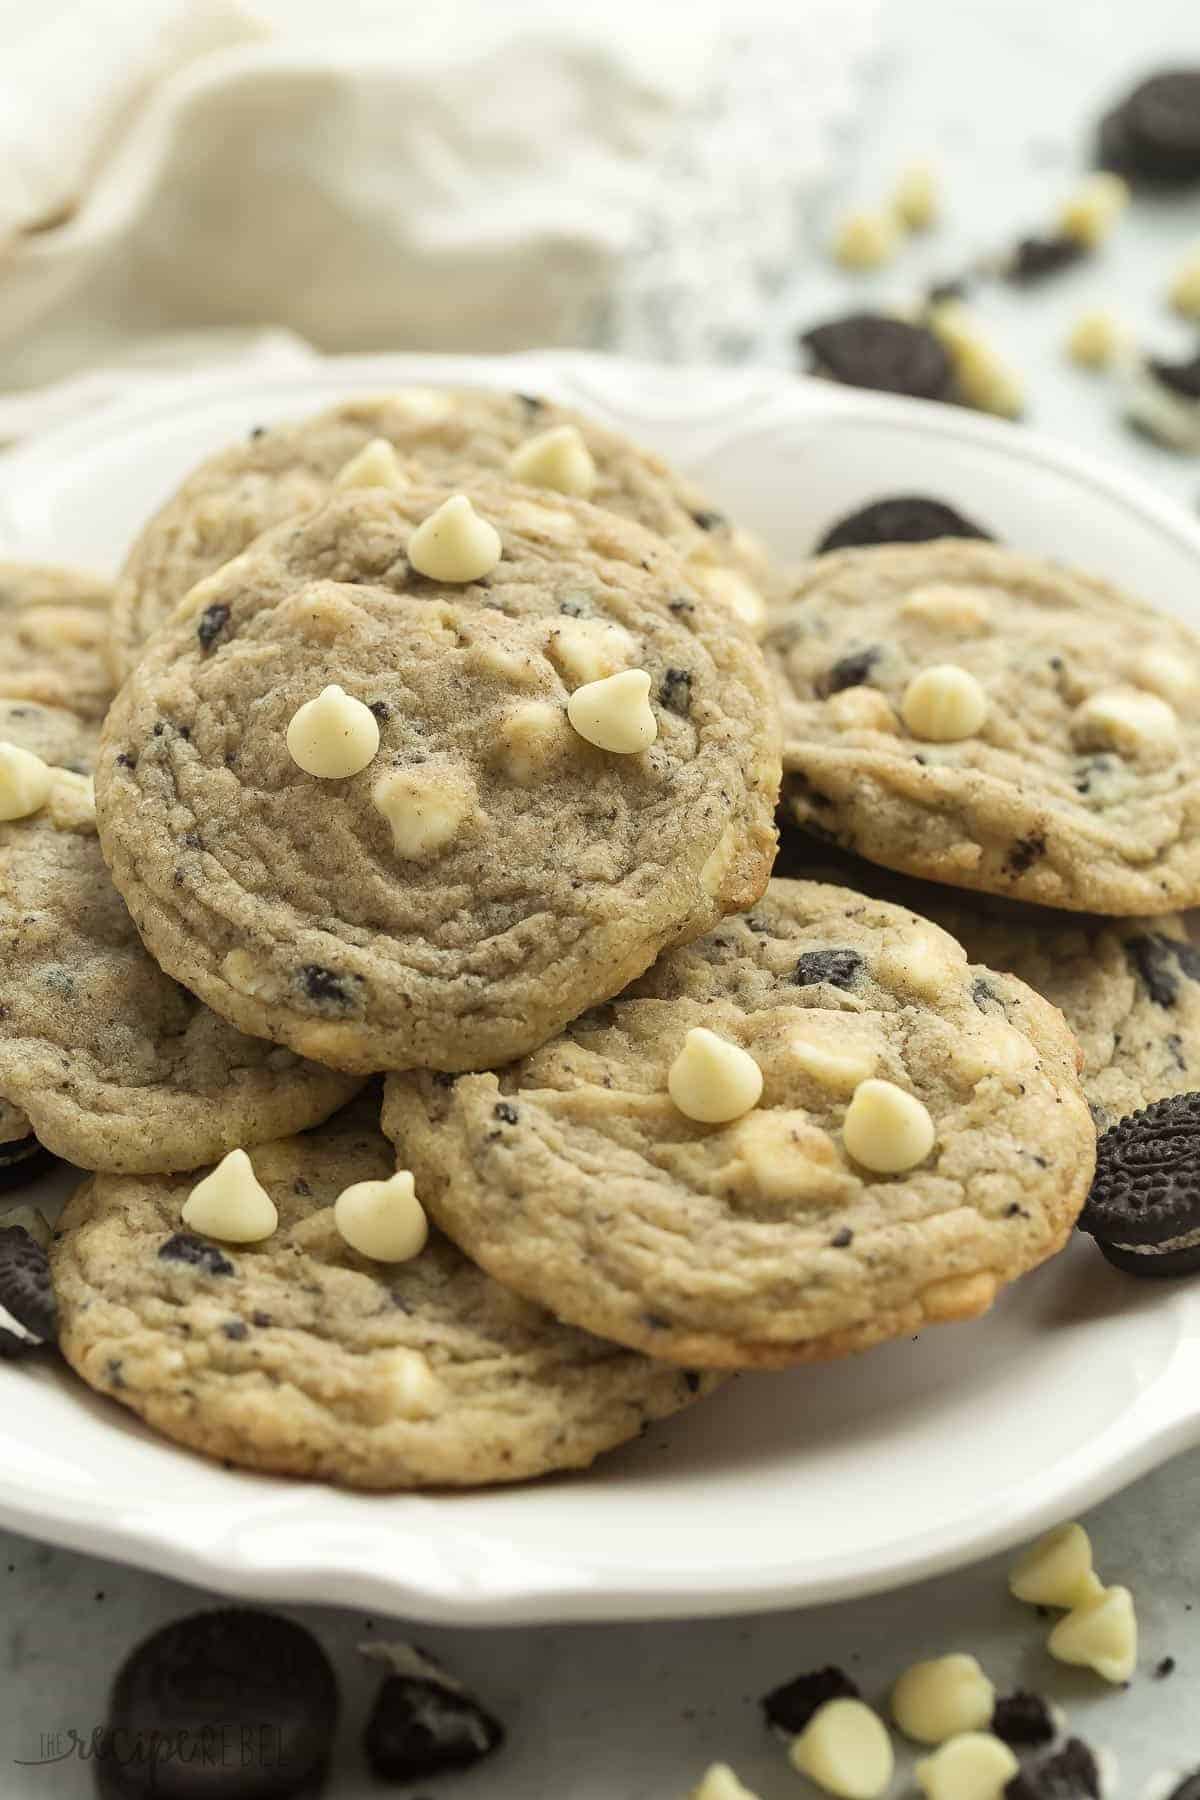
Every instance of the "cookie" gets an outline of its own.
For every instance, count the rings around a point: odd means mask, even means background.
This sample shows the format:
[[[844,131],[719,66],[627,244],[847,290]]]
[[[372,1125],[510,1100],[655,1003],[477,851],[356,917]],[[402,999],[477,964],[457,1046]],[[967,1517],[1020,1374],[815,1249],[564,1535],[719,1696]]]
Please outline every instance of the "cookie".
[[[97,784],[103,842],[115,877],[155,958],[229,1020],[341,1069],[482,1067],[523,1053],[639,974],[665,945],[699,933],[761,894],[773,855],[778,745],[760,651],[689,579],[675,552],[626,519],[561,495],[536,501],[508,485],[476,491],[479,513],[456,501],[458,526],[502,559],[478,581],[435,580],[412,567],[443,492],[352,493],[271,534],[195,590],[134,671],[110,712]],[[312,739],[314,697],[355,724],[354,774],[333,780]]]
[[[474,1766],[503,1748],[507,1734],[504,1725],[455,1677],[425,1653],[403,1642],[360,1645],[363,1654],[382,1664],[386,1670],[363,1731],[365,1757],[376,1779],[392,1782],[413,1782]]]
[[[55,1159],[38,1141],[25,1114],[5,1100],[0,1099],[0,1195],[25,1185],[54,1166]]]
[[[1095,1135],[1075,1073],[1076,1047],[1058,1012],[1012,977],[970,965],[953,939],[905,910],[819,883],[774,881],[760,905],[692,945],[669,952],[620,998],[577,1021],[556,1040],[504,1070],[445,1081],[421,1072],[389,1079],[383,1121],[433,1218],[499,1280],[617,1341],[698,1366],[777,1366],[838,1356],[931,1323],[985,1312],[1002,1285],[1060,1248],[1088,1191]],[[727,1068],[756,1067],[762,1099],[742,1089],[739,1114],[717,1129],[685,1114],[678,1073],[717,1039]],[[998,1011],[982,1013],[973,995],[980,980],[997,996]]]
[[[1103,118],[1099,131],[1098,158],[1101,165],[1134,178],[1151,182],[1186,183],[1200,178],[1200,67],[1183,67],[1159,71],[1139,82],[1126,98]]]
[[[814,549],[818,555],[842,549],[900,542],[915,543],[944,538],[990,539],[993,535],[942,501],[920,495],[901,495],[872,502],[838,521],[828,529]]]
[[[0,1309],[5,1319],[0,1355],[11,1357],[46,1343],[55,1343],[57,1336],[57,1316],[46,1251],[24,1225],[0,1224]]]
[[[63,1353],[82,1377],[182,1444],[247,1467],[377,1489],[484,1485],[587,1465],[601,1452],[636,1436],[648,1421],[667,1417],[713,1384],[697,1374],[635,1356],[565,1326],[501,1289],[435,1232],[420,1255],[402,1264],[372,1263],[349,1248],[334,1224],[334,1201],[349,1185],[390,1176],[396,1159],[375,1122],[376,1108],[359,1103],[319,1130],[254,1149],[253,1170],[279,1209],[278,1229],[258,1245],[220,1246],[180,1231],[181,1209],[193,1184],[189,1177],[94,1178],[68,1204],[52,1254]]]
[[[808,563],[790,599],[774,610],[767,644],[784,726],[785,805],[798,824],[885,867],[947,884],[1075,910],[1121,915],[1159,914],[1200,900],[1200,639],[1190,629],[1097,579],[993,545],[945,540],[933,544],[844,551]]]
[[[162,972],[147,954],[103,863],[87,782],[77,775],[56,770],[49,798],[39,811],[0,825],[0,1094],[26,1115],[41,1142],[56,1154],[87,1168],[134,1170],[195,1167],[231,1148],[319,1122],[353,1093],[356,1082],[233,1029]]]
[[[1126,1118],[1103,1134],[1098,1143],[1095,1179],[1079,1222],[1080,1228],[1094,1237],[1107,1261],[1129,1273],[1150,1278],[1186,1275],[1200,1268],[1200,1093],[1172,1095]]]
[[[800,333],[799,343],[809,354],[811,372],[848,385],[924,399],[947,400],[954,398],[954,378],[951,360],[941,342],[927,327],[884,314],[854,313]]]
[[[658,456],[582,415],[533,396],[480,390],[420,389],[349,402],[299,423],[275,426],[204,461],[147,524],[129,552],[117,587],[110,652],[114,675],[121,681],[135,661],[141,646],[195,582],[214,572],[265,530],[324,503],[338,474],[370,441],[381,438],[395,447],[403,474],[413,481],[450,487],[477,486],[481,474],[504,476],[514,453],[546,432],[574,426],[594,463],[594,482],[587,497],[671,541],[692,566],[694,578],[722,587],[724,572],[733,571],[750,586],[745,605],[753,609],[770,576],[763,548]]]
[[[86,721],[102,719],[114,686],[106,660],[113,592],[111,584],[100,577],[66,568],[0,561],[0,701],[27,701],[62,710]]]
[[[906,907],[939,925],[963,945],[969,959],[1014,975],[1062,1011],[1083,1052],[1082,1084],[1100,1131],[1158,1099],[1200,1087],[1200,950],[1191,943],[1183,917],[1177,914],[1120,920],[1060,912],[982,895],[972,895],[902,877],[859,859],[832,852],[818,841],[790,831],[784,836],[776,872],[834,881]],[[976,998],[983,1009],[990,1003],[982,988]]]

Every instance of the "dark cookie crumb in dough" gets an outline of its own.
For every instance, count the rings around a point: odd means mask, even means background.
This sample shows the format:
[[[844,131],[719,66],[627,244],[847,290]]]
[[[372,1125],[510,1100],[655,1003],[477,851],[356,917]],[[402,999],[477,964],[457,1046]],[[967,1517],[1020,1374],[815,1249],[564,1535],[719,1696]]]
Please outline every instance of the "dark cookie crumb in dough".
[[[862,649],[851,652],[839,659],[815,683],[816,692],[822,697],[827,697],[851,687],[863,685],[883,655],[883,648],[878,645],[871,645]]]
[[[852,988],[863,966],[862,958],[857,951],[847,948],[808,951],[801,955],[796,964],[792,978],[795,985],[806,986],[824,983],[843,989]]]
[[[158,1252],[159,1259],[177,1261],[213,1276],[225,1276],[234,1274],[234,1264],[213,1244],[186,1232],[178,1232],[166,1240]]]

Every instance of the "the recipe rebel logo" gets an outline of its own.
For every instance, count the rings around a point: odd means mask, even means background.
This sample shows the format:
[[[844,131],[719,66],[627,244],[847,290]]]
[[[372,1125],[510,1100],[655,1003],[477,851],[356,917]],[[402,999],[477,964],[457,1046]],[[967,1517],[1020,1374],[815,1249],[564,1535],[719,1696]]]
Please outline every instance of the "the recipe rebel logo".
[[[36,1754],[12,1759],[18,1767],[48,1767],[71,1761],[105,1763],[116,1768],[144,1767],[150,1769],[177,1765],[197,1768],[257,1770],[285,1767],[288,1759],[278,1725],[266,1722],[230,1722],[219,1725],[206,1725],[194,1730],[111,1730],[99,1724],[82,1731],[71,1725],[40,1733]]]

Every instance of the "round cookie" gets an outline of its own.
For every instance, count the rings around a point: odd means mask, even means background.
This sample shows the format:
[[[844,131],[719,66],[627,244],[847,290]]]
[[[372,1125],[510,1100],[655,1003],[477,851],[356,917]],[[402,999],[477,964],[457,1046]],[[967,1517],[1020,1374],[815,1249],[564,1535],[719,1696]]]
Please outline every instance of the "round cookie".
[[[334,1227],[333,1203],[346,1186],[391,1175],[395,1160],[376,1123],[376,1105],[352,1107],[320,1130],[255,1148],[252,1166],[279,1210],[278,1230],[261,1244],[223,1247],[180,1230],[180,1213],[192,1181],[185,1177],[96,1177],[69,1202],[51,1253],[63,1354],[82,1377],[182,1444],[247,1467],[378,1489],[484,1485],[583,1466],[711,1387],[712,1379],[636,1356],[566,1326],[496,1285],[435,1232],[422,1254],[403,1264],[374,1264],[350,1249]]]
[[[988,896],[966,894],[894,874],[789,831],[782,840],[776,873],[830,881],[903,906],[940,926],[961,943],[969,959],[1015,976],[1061,1010],[1083,1053],[1081,1082],[1099,1131],[1166,1095],[1190,1091],[1200,1085],[1200,949],[1191,944],[1184,919],[1178,914],[1116,920],[1061,912]],[[975,997],[982,1010],[995,1010],[982,984]]]
[[[248,440],[204,461],[145,526],[129,553],[117,587],[110,655],[117,680],[124,680],[142,645],[192,585],[238,554],[263,531],[324,502],[339,471],[374,438],[393,444],[408,478],[431,485],[474,486],[482,474],[505,476],[511,455],[532,438],[566,424],[578,428],[596,465],[596,482],[589,499],[645,526],[675,544],[702,583],[713,575],[719,591],[725,570],[741,575],[754,591],[744,604],[751,609],[769,582],[766,550],[712,506],[704,494],[657,456],[585,416],[533,396],[490,391],[416,388],[349,402],[301,422],[255,431]]]
[[[577,1021],[555,1041],[500,1072],[441,1079],[419,1072],[388,1079],[383,1122],[435,1221],[498,1280],[617,1341],[696,1366],[772,1366],[837,1357],[935,1322],[971,1317],[988,1309],[1000,1287],[1061,1248],[1083,1203],[1092,1174],[1095,1134],[1075,1071],[1078,1050],[1059,1013],[1015,979],[971,964],[951,937],[902,909],[819,883],[773,881],[760,905],[694,944],[668,953],[622,997]],[[668,1097],[668,1074],[693,1029],[702,1026],[751,1054],[764,1076],[760,1103],[727,1125],[694,1124]],[[847,1114],[863,1083],[890,1082],[929,1111],[931,1150],[904,1173],[876,1175],[846,1150]],[[981,1012],[973,991],[984,980],[996,1004]]]
[[[762,893],[774,852],[773,805],[778,776],[776,725],[761,653],[688,579],[674,551],[636,526],[590,504],[499,486],[474,492],[483,515],[500,530],[504,557],[484,580],[451,586],[413,572],[407,554],[415,529],[446,499],[442,491],[355,492],[275,531],[194,590],[130,676],[109,716],[97,780],[102,839],[114,875],[156,960],[230,1021],[340,1069],[484,1067],[522,1053],[642,972],[663,946],[700,933]],[[361,730],[378,721],[379,751],[344,780],[306,773],[288,749],[294,715],[329,686],[341,687]],[[612,671],[644,671],[656,742],[632,755],[595,747],[568,721],[567,697]]]
[[[0,824],[0,1093],[24,1112],[45,1147],[85,1168],[127,1171],[194,1168],[234,1147],[316,1124],[352,1095],[356,1082],[233,1029],[162,972],[146,952],[102,859],[87,782],[77,775],[59,773],[46,805],[31,816]]]
[[[930,544],[844,551],[807,564],[792,597],[774,612],[766,648],[776,679],[784,737],[785,805],[799,824],[882,865],[931,880],[1069,909],[1122,915],[1157,914],[1200,902],[1200,640],[1191,630],[1098,580],[988,544],[947,540]],[[915,678],[939,684],[913,704]]]
[[[0,701],[31,701],[65,711],[83,720],[102,720],[114,685],[106,659],[113,595],[112,584],[99,576],[55,566],[0,561]]]

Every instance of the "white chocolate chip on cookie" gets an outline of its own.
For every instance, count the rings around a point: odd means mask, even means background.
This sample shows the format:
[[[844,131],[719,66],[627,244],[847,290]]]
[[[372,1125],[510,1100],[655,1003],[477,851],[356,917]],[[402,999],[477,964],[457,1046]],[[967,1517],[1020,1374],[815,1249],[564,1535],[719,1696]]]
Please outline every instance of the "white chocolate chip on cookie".
[[[399,1171],[388,1179],[355,1183],[340,1193],[333,1208],[337,1230],[351,1248],[374,1261],[396,1263],[407,1261],[420,1254],[428,1240],[428,1223],[424,1210],[416,1196],[412,1173]]]
[[[44,805],[50,793],[54,777],[51,769],[40,757],[14,744],[3,742],[0,746],[0,822],[6,822],[30,816]]]
[[[844,1146],[856,1162],[876,1173],[893,1174],[910,1170],[923,1162],[932,1150],[936,1134],[932,1118],[921,1100],[889,1081],[871,1078],[859,1084],[844,1117],[842,1133]]]
[[[952,664],[941,664],[922,670],[908,682],[901,703],[901,717],[912,735],[929,742],[954,742],[976,735],[986,721],[988,710],[987,695],[978,681],[970,672]]]
[[[734,1143],[739,1162],[761,1197],[773,1202],[803,1204],[807,1196],[825,1203],[843,1193],[848,1199],[853,1190],[853,1181],[842,1168],[834,1141],[802,1109],[788,1110],[751,1110],[737,1130]]]
[[[605,751],[620,754],[633,754],[647,749],[657,738],[657,722],[649,703],[650,677],[644,670],[626,670],[602,679],[586,683],[572,693],[567,704],[567,715],[574,730],[586,741]]]
[[[383,1398],[385,1415],[415,1420],[435,1417],[444,1402],[444,1393],[426,1357],[417,1351],[399,1347],[391,1352],[384,1374]]]
[[[1009,1588],[1014,1597],[1028,1604],[1069,1609],[1100,1595],[1103,1590],[1094,1570],[1092,1545],[1085,1529],[1077,1523],[1069,1523],[1044,1535],[1018,1557],[1010,1569]]]
[[[376,780],[372,789],[373,804],[391,825],[394,850],[406,860],[421,860],[437,854],[455,839],[474,807],[477,792],[467,770],[431,764],[387,771]]]
[[[830,697],[827,703],[829,714],[835,725],[842,730],[870,730],[892,733],[898,731],[898,719],[889,701],[880,690],[865,686],[855,686],[839,691]]]
[[[888,986],[905,994],[915,994],[924,999],[935,999],[950,985],[961,981],[967,953],[953,940],[935,930],[917,928],[890,933],[877,959],[876,968],[879,979]]]
[[[562,707],[546,701],[532,701],[510,709],[499,726],[496,761],[510,780],[521,786],[527,786],[547,777],[569,752],[576,740]]]
[[[315,699],[300,706],[287,727],[286,741],[291,758],[306,773],[324,779],[344,779],[359,773],[368,766],[378,752],[380,738],[378,722],[369,707],[336,684],[330,684]]]
[[[981,635],[990,628],[992,609],[986,594],[965,584],[929,583],[913,590],[905,599],[900,608],[901,617],[925,624],[934,629],[964,636]]]
[[[788,1042],[788,1056],[792,1064],[822,1087],[836,1094],[852,1094],[859,1085],[874,1074],[878,1061],[875,1049],[867,1044],[857,1045],[847,1035],[842,1018],[836,1014],[818,1014],[793,1033]]]
[[[766,603],[761,593],[742,575],[732,569],[692,565],[691,572],[694,580],[714,600],[728,609],[755,636],[760,635],[765,628],[767,619]]]
[[[361,488],[379,488],[402,489],[406,484],[405,477],[394,447],[386,438],[375,437],[344,465],[334,479],[334,488],[338,490]]]
[[[981,1731],[992,1721],[996,1690],[973,1655],[953,1654],[912,1665],[898,1680],[892,1692],[891,1707],[895,1723],[905,1736],[919,1743],[937,1745],[964,1732]]]
[[[227,1154],[219,1164],[192,1189],[182,1208],[182,1222],[197,1233],[230,1243],[255,1243],[270,1237],[278,1226],[278,1212],[269,1195],[256,1178],[250,1158],[243,1149],[235,1149]]]
[[[46,804],[47,815],[56,829],[92,832],[96,831],[96,807],[94,781],[92,777],[70,770],[57,768],[52,771],[52,784]]]
[[[931,1756],[918,1762],[914,1769],[915,1779],[928,1800],[1001,1800],[1008,1782],[1019,1773],[1020,1766],[1014,1752],[998,1738],[988,1733],[972,1731],[951,1739]]]
[[[758,1064],[747,1051],[701,1026],[688,1031],[683,1048],[671,1065],[668,1075],[668,1092],[677,1109],[687,1117],[703,1123],[727,1123],[752,1110],[761,1096],[764,1078]]]
[[[631,634],[618,625],[599,619],[566,618],[549,629],[546,655],[572,688],[602,679],[628,667],[637,647]]]
[[[707,1770],[698,1785],[691,1790],[689,1800],[758,1800],[757,1796],[744,1786],[730,1767],[724,1764],[713,1764]]]
[[[479,515],[466,494],[457,494],[446,500],[413,531],[408,544],[408,563],[420,574],[440,582],[466,584],[480,580],[493,571],[501,560],[502,546],[500,535],[491,523]]]
[[[398,390],[388,396],[388,406],[412,419],[431,424],[447,419],[455,409],[453,396],[436,388],[414,386]]]
[[[594,491],[598,474],[595,462],[578,428],[573,425],[564,425],[547,430],[528,440],[513,452],[508,463],[509,473],[518,481],[555,490],[571,496],[586,498]]]
[[[1171,705],[1157,695],[1134,689],[1111,689],[1093,694],[1076,709],[1071,722],[1071,737],[1077,747],[1085,750],[1110,749],[1125,757],[1161,760],[1172,756],[1178,750],[1179,736],[1178,719]]]
[[[860,1699],[838,1698],[825,1702],[813,1715],[803,1733],[793,1741],[788,1755],[794,1768],[840,1800],[876,1800],[886,1791],[894,1771],[894,1754],[887,1730],[877,1715]]]
[[[1058,1660],[1071,1665],[1088,1667],[1114,1685],[1122,1685],[1131,1680],[1136,1669],[1138,1648],[1137,1622],[1131,1592],[1123,1586],[1113,1586],[1080,1603],[1055,1626],[1048,1641],[1049,1653]]]
[[[1139,654],[1132,665],[1131,678],[1137,686],[1153,692],[1176,707],[1182,707],[1195,702],[1200,695],[1200,665],[1181,656],[1161,648],[1152,646]]]

